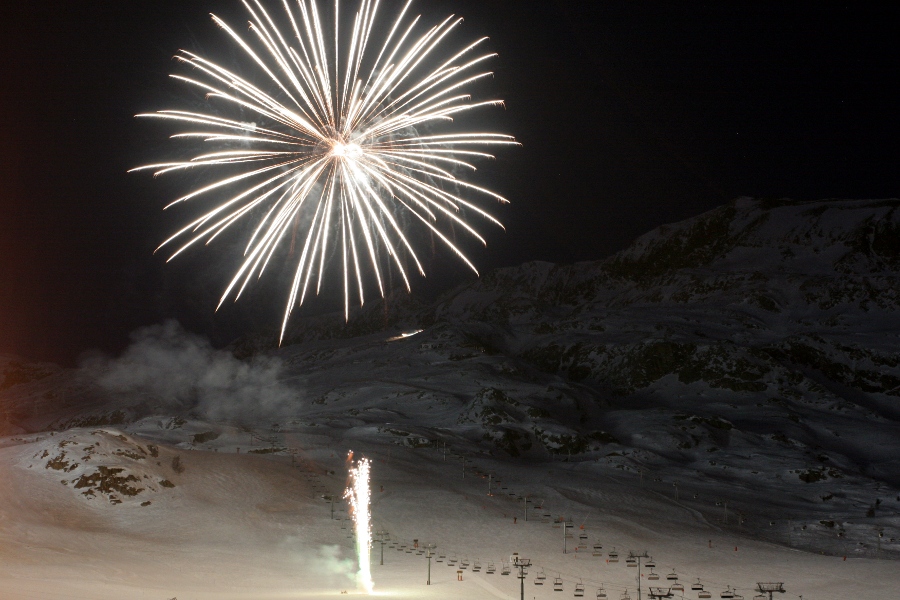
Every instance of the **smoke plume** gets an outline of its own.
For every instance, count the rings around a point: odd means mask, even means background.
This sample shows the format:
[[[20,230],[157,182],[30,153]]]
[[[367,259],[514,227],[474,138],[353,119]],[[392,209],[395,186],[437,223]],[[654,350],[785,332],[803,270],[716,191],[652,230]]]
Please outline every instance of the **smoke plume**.
[[[207,339],[186,331],[174,320],[140,329],[132,333],[132,343],[120,358],[93,356],[84,361],[83,368],[90,371],[101,387],[111,393],[128,396],[134,400],[148,402],[152,407],[189,412],[212,420],[255,421],[265,417],[277,417],[289,413],[299,400],[299,392],[282,382],[283,364],[279,358],[261,356],[245,361],[235,358],[231,353],[213,348]]]

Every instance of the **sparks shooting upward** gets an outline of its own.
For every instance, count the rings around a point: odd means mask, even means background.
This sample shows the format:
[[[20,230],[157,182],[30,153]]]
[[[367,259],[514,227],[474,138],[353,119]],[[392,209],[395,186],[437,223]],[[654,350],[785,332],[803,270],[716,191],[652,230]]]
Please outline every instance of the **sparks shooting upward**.
[[[371,572],[370,561],[371,538],[370,491],[370,461],[366,458],[362,458],[350,470],[350,484],[345,491],[344,495],[349,501],[355,529],[359,570],[357,574],[357,583],[366,593],[371,594],[374,588]],[[352,464],[353,453],[348,454],[348,462]]]
[[[408,18],[409,0],[393,21],[385,41],[375,45],[372,36],[380,0],[360,0],[346,47],[342,47],[341,4],[334,0],[334,32],[325,25],[315,0],[282,0],[283,18],[279,26],[259,0],[242,0],[250,15],[249,34],[244,37],[213,14],[213,19],[240,48],[266,89],[194,53],[182,51],[176,58],[194,68],[197,76],[172,75],[176,79],[205,93],[208,101],[240,115],[252,114],[261,124],[220,116],[221,112],[166,110],[137,116],[178,122],[198,129],[175,134],[174,138],[202,141],[215,147],[189,160],[138,167],[160,174],[199,168],[225,170],[227,174],[175,200],[169,206],[199,198],[214,198],[211,209],[166,240],[159,248],[180,242],[169,260],[200,241],[208,243],[239,222],[254,221],[241,264],[220,299],[219,306],[231,295],[236,301],[254,278],[260,278],[284,240],[293,240],[301,223],[299,252],[281,328],[282,340],[291,314],[313,288],[319,293],[332,255],[342,272],[345,319],[354,293],[364,304],[364,280],[373,277],[383,298],[385,268],[396,268],[409,291],[409,269],[425,275],[407,224],[415,224],[440,240],[477,274],[476,266],[441,229],[441,225],[458,226],[485,245],[485,240],[464,218],[465,211],[503,227],[470,196],[506,202],[503,197],[457,177],[454,170],[476,170],[470,161],[492,157],[484,147],[518,144],[512,136],[482,132],[432,131],[452,124],[456,115],[503,102],[496,100],[473,102],[464,88],[492,74],[476,70],[495,54],[476,54],[485,37],[445,57],[441,47],[463,19],[452,16],[419,34],[419,17]]]

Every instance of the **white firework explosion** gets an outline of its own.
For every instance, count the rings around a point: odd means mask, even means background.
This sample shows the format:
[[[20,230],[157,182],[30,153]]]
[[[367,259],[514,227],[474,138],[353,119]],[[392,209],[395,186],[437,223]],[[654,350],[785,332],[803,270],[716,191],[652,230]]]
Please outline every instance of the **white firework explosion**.
[[[486,37],[448,54],[442,51],[449,35],[463,20],[452,16],[421,32],[420,17],[407,17],[412,0],[397,14],[383,43],[371,43],[380,0],[360,0],[352,21],[352,33],[344,36],[340,2],[334,0],[333,29],[326,25],[315,0],[282,0],[277,22],[259,0],[242,0],[250,16],[248,36],[243,36],[213,14],[212,18],[237,45],[266,89],[198,54],[182,50],[175,58],[193,67],[196,76],[175,75],[171,77],[205,92],[210,112],[167,110],[137,116],[178,122],[195,129],[173,135],[211,144],[211,148],[188,160],[138,167],[160,174],[191,169],[227,169],[227,174],[175,200],[169,206],[203,197],[215,205],[177,232],[159,247],[181,240],[171,259],[198,242],[208,243],[240,221],[253,221],[242,263],[220,299],[219,306],[232,294],[236,301],[254,278],[260,277],[283,241],[295,239],[299,225],[303,241],[281,327],[282,340],[293,307],[301,305],[312,287],[319,293],[329,262],[339,262],[343,278],[345,319],[354,293],[364,303],[364,276],[373,274],[383,298],[383,273],[393,263],[409,291],[408,269],[426,275],[407,230],[408,223],[421,224],[478,274],[474,265],[439,226],[458,226],[485,245],[485,239],[463,218],[466,211],[503,226],[469,197],[476,196],[507,202],[503,197],[455,176],[455,170],[476,170],[470,161],[492,157],[484,147],[518,144],[512,136],[494,133],[454,131],[453,116],[483,107],[503,104],[498,100],[474,102],[464,88],[492,74],[479,68],[496,54],[477,54]],[[259,124],[213,112],[213,100],[229,114],[252,114]],[[388,258],[388,267],[380,265],[380,255]]]

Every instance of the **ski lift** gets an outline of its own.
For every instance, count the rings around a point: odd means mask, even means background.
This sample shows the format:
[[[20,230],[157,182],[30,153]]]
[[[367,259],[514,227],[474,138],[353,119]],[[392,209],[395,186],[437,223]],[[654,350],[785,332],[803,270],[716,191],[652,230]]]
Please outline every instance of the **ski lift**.
[[[563,590],[563,581],[558,575],[554,580],[554,586],[553,588],[554,592],[562,592]]]
[[[594,543],[593,548],[592,555],[595,556],[602,556],[602,545],[599,543]]]
[[[495,566],[493,562],[489,562],[486,570],[486,574],[494,574],[496,570]]]
[[[720,598],[726,598],[733,599],[734,597],[734,593],[728,585],[726,590],[720,593]]]
[[[579,534],[579,540],[581,543],[586,545],[587,539],[588,539],[588,535],[583,531]]]
[[[472,569],[473,572],[480,572],[481,570],[481,566],[480,561],[476,560],[475,559]]]
[[[701,599],[708,599],[712,598],[711,592],[704,590],[700,590],[698,593],[698,598]]]
[[[535,585],[543,585],[546,578],[546,576],[543,569],[541,569],[539,573],[536,576],[534,582]]]
[[[501,574],[501,575],[508,576],[510,573],[510,567],[506,563],[502,563]]]
[[[666,576],[667,581],[677,581],[678,577],[674,570],[671,573]]]
[[[619,562],[617,550],[616,552],[615,547],[613,550],[609,552],[609,559],[608,557],[609,562]]]
[[[677,582],[673,584],[672,583],[671,588],[672,590],[677,591],[684,592],[685,590],[684,585],[679,582]]]
[[[468,559],[464,557],[460,564],[460,568],[464,570],[468,568],[469,564],[470,564]]]
[[[696,591],[703,590],[703,586],[699,578],[698,578],[696,582],[692,584],[691,585],[691,589]]]
[[[651,570],[647,577],[648,580],[653,581],[659,580],[660,578],[659,574],[656,573]]]
[[[579,582],[575,587],[574,593],[574,597],[584,597],[584,593],[585,589],[583,583]]]
[[[626,560],[626,566],[629,567],[637,567],[637,562],[636,558],[630,557],[629,556]]]
[[[645,564],[646,567],[652,569],[656,567],[656,565],[652,558],[651,556]]]
[[[608,596],[606,593],[605,589],[604,589],[601,584],[601,587],[597,589],[596,598],[598,600],[608,600]]]

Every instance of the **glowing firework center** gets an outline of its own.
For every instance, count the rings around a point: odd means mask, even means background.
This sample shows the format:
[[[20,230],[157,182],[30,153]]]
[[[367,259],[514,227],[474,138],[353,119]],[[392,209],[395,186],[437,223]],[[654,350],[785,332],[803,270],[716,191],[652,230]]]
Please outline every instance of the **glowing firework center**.
[[[369,594],[373,593],[374,584],[372,579],[370,561],[371,540],[370,489],[369,485],[370,471],[370,462],[367,458],[363,458],[350,468],[349,475],[350,481],[344,496],[350,503],[351,512],[354,522],[358,561],[357,586]],[[348,456],[348,460],[352,466],[352,451]]]
[[[331,157],[339,159],[349,159],[351,160],[360,158],[363,154],[363,150],[359,145],[352,143],[346,144],[336,139],[332,144],[332,148],[330,154]]]

